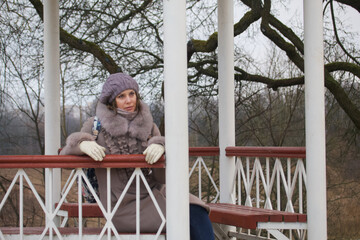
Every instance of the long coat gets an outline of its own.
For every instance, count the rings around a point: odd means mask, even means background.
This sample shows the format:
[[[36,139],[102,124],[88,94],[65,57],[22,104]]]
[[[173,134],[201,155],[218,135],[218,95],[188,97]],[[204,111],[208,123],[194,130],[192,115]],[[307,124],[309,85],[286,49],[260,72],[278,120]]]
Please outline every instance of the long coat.
[[[101,130],[96,141],[92,133],[92,128],[94,121],[94,117],[88,119],[84,124],[80,132],[73,133],[66,139],[66,145],[59,154],[64,155],[81,155],[83,154],[78,145],[83,141],[95,141],[102,146],[106,148],[105,154],[142,154],[148,145],[155,143],[164,145],[165,141],[156,125],[154,123],[149,108],[145,103],[141,102],[140,111],[135,113],[128,113],[120,110],[116,113],[110,110],[103,104],[99,102],[96,111],[96,115],[99,119],[101,123]],[[135,182],[133,182],[122,201],[112,221],[119,232],[136,232],[136,189]],[[161,219],[150,196],[142,182],[140,186],[140,232],[156,232],[161,224]],[[165,188],[165,169],[143,169],[142,171],[162,212],[166,217],[166,210],[165,205],[166,201]],[[111,203],[113,208],[121,195],[134,169],[114,169],[111,170]],[[98,180],[100,199],[106,210],[107,203],[106,198],[106,169],[96,169],[96,175]],[[189,199],[190,203],[200,205],[208,210],[207,206],[198,198],[189,193]]]

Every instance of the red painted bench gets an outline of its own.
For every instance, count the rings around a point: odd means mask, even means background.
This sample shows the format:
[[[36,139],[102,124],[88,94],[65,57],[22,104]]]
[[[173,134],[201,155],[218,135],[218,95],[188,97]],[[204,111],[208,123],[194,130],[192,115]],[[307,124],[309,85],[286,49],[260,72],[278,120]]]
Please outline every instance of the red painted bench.
[[[258,223],[273,222],[289,222],[294,223],[299,222],[306,223],[307,219],[306,214],[294,213],[287,212],[274,210],[270,210],[261,208],[251,207],[239,205],[222,203],[211,203],[207,205],[211,208],[210,218],[213,223],[217,223],[230,225],[243,228],[250,229],[255,229],[258,227]]]
[[[83,203],[82,206],[82,212],[83,218],[102,218],[104,217],[102,212],[99,206],[95,203]],[[76,203],[63,203],[60,208],[60,210],[67,212],[67,217],[72,218],[78,218],[79,216],[79,211],[78,204]],[[57,206],[57,204],[54,205]]]
[[[210,203],[206,205],[210,206],[210,219],[212,223],[224,224],[247,229],[257,229],[259,228],[266,229],[270,232],[272,231],[258,225],[261,224],[275,224],[273,225],[279,224],[284,227],[284,223],[290,223],[293,227],[297,224],[306,224],[307,218],[306,214],[295,213],[252,207],[232,204],[220,203]],[[103,214],[97,204],[85,203],[83,204],[82,213],[84,218],[95,217],[102,218]],[[60,209],[67,212],[68,218],[72,217],[79,218],[78,203],[63,203]],[[304,229],[304,226],[297,228],[300,229]],[[278,230],[276,234],[282,234]]]
[[[256,229],[258,222],[301,222],[306,223],[307,219],[306,214],[295,213],[252,207],[245,206],[232,204],[218,203],[210,203],[206,204],[211,208],[210,214],[210,218],[213,223],[225,224],[248,229]],[[83,206],[82,210],[83,218],[102,218],[103,214],[97,204],[91,203],[85,203],[81,205]],[[73,217],[77,218],[79,217],[78,204],[76,203],[63,203],[59,210],[66,211],[69,218]]]

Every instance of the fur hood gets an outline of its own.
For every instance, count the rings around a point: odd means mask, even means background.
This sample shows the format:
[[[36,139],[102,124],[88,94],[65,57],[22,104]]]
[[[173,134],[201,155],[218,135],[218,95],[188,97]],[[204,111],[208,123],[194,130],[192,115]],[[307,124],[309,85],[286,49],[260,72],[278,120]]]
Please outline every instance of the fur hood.
[[[153,124],[153,119],[149,107],[145,103],[141,101],[140,104],[140,110],[135,117],[130,120],[123,116],[119,113],[115,113],[109,109],[108,109],[106,105],[100,102],[99,101],[96,109],[96,113],[101,123],[102,128],[104,128],[111,136],[116,137],[123,136],[128,133],[130,137],[136,138],[142,141],[147,141],[152,132]]]

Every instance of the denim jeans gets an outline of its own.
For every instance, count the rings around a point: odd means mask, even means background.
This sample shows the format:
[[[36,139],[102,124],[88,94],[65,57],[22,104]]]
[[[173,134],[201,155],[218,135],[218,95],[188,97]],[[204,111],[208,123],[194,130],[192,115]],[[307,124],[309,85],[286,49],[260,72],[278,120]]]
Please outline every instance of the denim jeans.
[[[198,205],[192,204],[190,204],[190,239],[193,240],[214,240],[214,234],[212,226],[207,212],[206,209]]]

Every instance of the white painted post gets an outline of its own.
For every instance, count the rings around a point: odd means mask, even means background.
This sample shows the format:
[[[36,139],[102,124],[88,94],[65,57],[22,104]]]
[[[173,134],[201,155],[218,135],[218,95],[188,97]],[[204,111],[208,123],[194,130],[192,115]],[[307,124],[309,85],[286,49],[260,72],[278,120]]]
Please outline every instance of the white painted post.
[[[43,2],[44,6],[44,74],[45,114],[45,155],[56,155],[59,148],[61,139],[60,134],[60,78],[59,47],[60,43],[59,30],[59,4],[58,0],[47,0]],[[61,181],[59,169],[46,169],[45,175],[46,205],[49,210],[53,210],[53,201],[58,201],[60,198],[60,186]],[[50,186],[48,181],[50,176],[53,176],[53,186]],[[53,171],[53,174],[49,174],[49,171]],[[52,197],[48,196],[52,193]]]
[[[176,240],[189,240],[189,179],[188,126],[188,111],[187,88],[186,23],[186,0],[164,0],[164,67],[165,89],[165,120],[166,152],[166,195],[167,199],[166,204],[166,213],[167,219],[166,223],[167,233],[167,239]]]
[[[326,190],[326,154],[325,131],[325,114],[324,91],[324,78],[323,39],[322,0],[304,0],[304,35],[305,75],[305,89],[306,143],[307,186],[307,198],[308,240],[323,240],[327,239],[327,213]]]
[[[232,203],[231,195],[233,191],[232,184],[235,168],[235,161],[234,157],[226,157],[225,148],[229,146],[235,146],[235,114],[234,91],[234,31],[233,29],[234,25],[233,0],[218,0],[218,62],[219,70],[218,74],[219,80],[219,134],[220,160],[220,202],[225,203]]]

